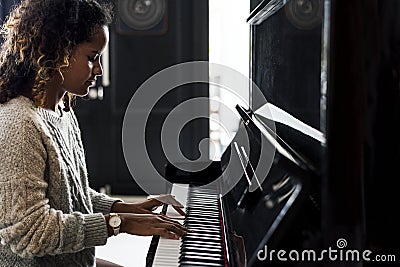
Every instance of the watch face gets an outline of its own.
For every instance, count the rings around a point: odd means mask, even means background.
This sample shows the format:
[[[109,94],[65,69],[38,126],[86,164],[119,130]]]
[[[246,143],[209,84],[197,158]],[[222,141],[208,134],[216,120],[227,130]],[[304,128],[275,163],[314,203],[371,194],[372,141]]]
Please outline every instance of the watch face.
[[[112,227],[119,227],[121,223],[121,220],[119,216],[113,216],[111,217],[110,217],[109,221],[109,225]]]

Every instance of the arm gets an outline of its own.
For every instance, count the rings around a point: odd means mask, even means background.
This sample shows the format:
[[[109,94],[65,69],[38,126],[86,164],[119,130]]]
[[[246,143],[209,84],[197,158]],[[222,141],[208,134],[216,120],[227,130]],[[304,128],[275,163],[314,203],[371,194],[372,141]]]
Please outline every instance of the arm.
[[[43,142],[50,142],[49,138],[42,136],[32,121],[27,122],[25,118],[19,118],[19,120],[2,126],[0,134],[0,236],[2,244],[10,247],[12,251],[22,257],[31,257],[75,252],[87,247],[105,244],[107,239],[107,229],[104,216],[100,214],[84,214],[77,212],[70,214],[63,214],[60,210],[56,210],[50,207],[46,196],[48,184],[43,177],[46,170],[46,160],[49,155]]]
[[[94,211],[103,213],[108,225],[109,217],[109,211],[119,213],[122,221],[120,230],[124,233],[139,235],[161,235],[165,237],[176,239],[187,231],[187,229],[177,222],[171,220],[165,216],[151,213],[153,210],[162,204],[162,203],[154,199],[139,203],[126,203],[118,199],[114,199],[104,194],[99,193],[92,189],[89,189],[90,196],[93,204]],[[70,112],[71,120],[74,125],[80,149],[83,154],[83,148],[80,137],[80,132],[77,119],[73,112]],[[112,229],[108,226],[108,235],[111,236],[113,234]]]
[[[105,214],[106,214],[112,211],[112,207],[118,203],[122,203],[122,200],[109,197],[106,194],[100,193],[90,188],[89,191],[90,196],[92,201],[94,213],[99,212]]]

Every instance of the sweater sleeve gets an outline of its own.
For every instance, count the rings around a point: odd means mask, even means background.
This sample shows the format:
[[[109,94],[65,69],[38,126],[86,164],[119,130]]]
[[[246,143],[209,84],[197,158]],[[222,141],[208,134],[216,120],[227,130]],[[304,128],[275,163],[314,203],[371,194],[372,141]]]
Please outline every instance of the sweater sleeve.
[[[104,214],[110,213],[112,206],[115,202],[121,202],[122,200],[120,199],[112,198],[106,195],[107,194],[100,193],[90,188],[89,191],[93,207],[94,212],[100,212]]]
[[[46,170],[47,151],[44,144],[45,140],[33,122],[23,117],[10,123],[3,123],[0,132],[0,237],[2,245],[9,246],[12,251],[22,257],[28,258],[36,256],[52,255],[76,252],[88,247],[105,244],[107,240],[107,228],[104,217],[101,213],[93,214],[83,214],[79,212],[68,214],[50,207],[48,199],[46,195],[48,184],[44,179]]]

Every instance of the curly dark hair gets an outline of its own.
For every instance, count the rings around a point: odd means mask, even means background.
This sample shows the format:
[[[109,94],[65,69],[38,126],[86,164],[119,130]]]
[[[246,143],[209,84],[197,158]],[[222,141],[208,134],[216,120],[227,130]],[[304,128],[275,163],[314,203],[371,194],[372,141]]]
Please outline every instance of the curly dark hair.
[[[2,27],[1,33],[4,40],[0,52],[0,103],[4,103],[17,96],[28,92],[37,107],[43,106],[45,99],[44,87],[51,77],[62,68],[68,66],[70,56],[74,47],[83,42],[91,40],[99,26],[109,25],[112,21],[112,5],[107,1],[99,2],[92,0],[24,0],[12,10]],[[64,100],[69,108],[70,95],[65,94]]]

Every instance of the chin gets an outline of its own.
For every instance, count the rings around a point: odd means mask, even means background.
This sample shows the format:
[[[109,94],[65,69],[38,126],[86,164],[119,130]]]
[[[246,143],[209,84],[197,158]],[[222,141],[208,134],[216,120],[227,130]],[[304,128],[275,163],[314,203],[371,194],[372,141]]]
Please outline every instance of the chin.
[[[74,95],[81,97],[87,96],[89,92],[89,87],[85,88],[84,90],[80,90],[79,92],[74,93]]]

